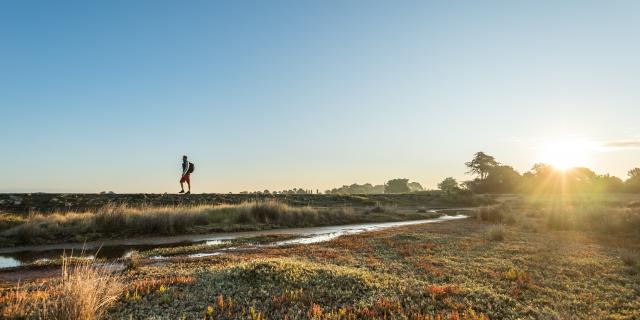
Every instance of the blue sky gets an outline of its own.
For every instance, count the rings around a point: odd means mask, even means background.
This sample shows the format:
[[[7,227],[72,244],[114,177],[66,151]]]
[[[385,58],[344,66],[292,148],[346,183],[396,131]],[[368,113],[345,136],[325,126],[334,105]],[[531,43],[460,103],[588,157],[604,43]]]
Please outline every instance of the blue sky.
[[[98,192],[106,189],[118,192],[177,192],[181,155],[186,153],[198,167],[193,179],[195,192],[220,192],[301,187],[321,190],[355,182],[382,183],[390,178],[406,177],[433,188],[446,175],[466,180],[464,162],[480,149],[523,172],[540,159],[540,148],[558,141],[588,141],[592,146],[626,145],[622,148],[593,148],[580,160],[597,172],[625,177],[627,169],[640,166],[640,2],[634,1],[211,1],[17,1],[0,3],[0,151],[0,192]]]

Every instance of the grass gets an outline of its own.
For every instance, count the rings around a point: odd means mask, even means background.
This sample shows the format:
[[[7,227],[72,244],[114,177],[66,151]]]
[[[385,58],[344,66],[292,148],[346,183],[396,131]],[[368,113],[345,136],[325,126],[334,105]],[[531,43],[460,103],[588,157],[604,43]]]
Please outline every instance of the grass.
[[[24,218],[11,215],[0,216],[1,224],[9,227],[0,232],[0,243],[7,246],[16,245],[61,242],[79,242],[104,238],[146,235],[171,235],[191,233],[202,233],[220,231],[233,231],[345,224],[363,222],[393,221],[426,218],[425,215],[398,213],[390,211],[370,213],[365,210],[358,211],[350,208],[325,208],[295,207],[275,201],[260,201],[237,204],[153,207],[132,207],[125,205],[107,205],[93,212],[73,212],[46,214],[32,214]]]
[[[28,318],[62,320],[70,319],[87,320],[101,319],[112,305],[120,298],[125,287],[120,276],[114,274],[106,267],[96,267],[89,263],[75,264],[63,263],[61,269],[62,273],[60,279],[51,284],[41,288],[35,287],[28,289],[19,287],[3,296],[1,316],[7,318]]]
[[[633,247],[639,243],[632,235],[608,235],[604,239],[600,233],[587,233],[577,230],[560,231],[547,229],[534,233],[526,231],[521,225],[500,225],[509,236],[500,241],[490,241],[486,236],[495,225],[474,218],[433,224],[416,225],[341,237],[329,242],[303,246],[269,247],[259,251],[233,252],[220,256],[147,265],[121,275],[122,281],[129,284],[126,290],[105,314],[106,319],[150,318],[193,319],[375,319],[380,318],[399,319],[633,319],[640,317],[640,274],[628,272],[630,268],[618,250],[623,243]],[[46,288],[38,287],[41,292],[48,292]]]
[[[493,225],[473,219],[411,226],[343,237],[327,243],[281,248],[270,248],[257,252],[241,252],[163,266],[144,266],[135,276],[136,281],[144,282],[160,276],[189,279],[193,281],[173,284],[159,284],[116,304],[106,317],[111,319],[132,318],[159,318],[250,319],[271,318],[308,319],[438,319],[575,319],[590,318],[635,319],[639,317],[640,303],[637,298],[640,288],[640,275],[630,273],[615,248],[629,238],[617,238],[615,243],[605,242],[578,231],[559,231],[547,230],[537,233],[524,232],[519,225],[501,225],[509,236],[498,242],[487,240],[486,235]],[[162,294],[158,288],[166,286]]]
[[[174,259],[161,264],[142,264],[137,269],[121,274],[122,281],[129,284],[126,290],[105,314],[106,319],[151,318],[196,319],[537,319],[640,319],[640,275],[639,268],[640,233],[615,223],[603,228],[593,227],[601,216],[630,214],[625,209],[630,209],[625,201],[576,201],[560,206],[552,199],[546,202],[524,200],[507,203],[492,212],[487,207],[484,216],[478,211],[477,218],[407,226],[341,237],[325,243],[280,247],[266,247],[261,250],[228,252],[223,255],[196,259]],[[583,217],[573,218],[566,228],[555,228],[547,222],[552,210],[566,210]],[[30,291],[23,301],[56,287],[55,282]],[[7,297],[14,289],[0,290],[0,296]],[[266,212],[256,217],[272,220]],[[575,209],[592,207],[592,212]],[[501,235],[501,240],[495,241],[493,234]]]
[[[632,267],[638,266],[640,263],[640,253],[636,250],[626,249],[622,249],[620,253],[620,254],[621,259],[625,265]]]
[[[498,224],[520,225],[527,224],[538,224],[534,227],[539,227],[550,230],[577,230],[607,234],[614,233],[640,233],[640,207],[635,206],[633,201],[629,202],[610,200],[605,200],[599,197],[595,199],[581,197],[564,199],[556,197],[544,202],[536,198],[526,198],[513,201],[508,201],[500,205],[491,207],[483,207],[476,211],[475,215],[478,220]]]
[[[492,241],[500,241],[504,240],[506,232],[505,227],[502,225],[493,225],[488,228],[487,233],[487,239],[488,239]]]

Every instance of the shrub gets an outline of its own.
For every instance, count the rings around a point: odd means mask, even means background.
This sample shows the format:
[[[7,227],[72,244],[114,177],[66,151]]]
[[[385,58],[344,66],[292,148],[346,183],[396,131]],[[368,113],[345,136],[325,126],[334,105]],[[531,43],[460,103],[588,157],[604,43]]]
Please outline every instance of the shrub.
[[[385,209],[384,208],[380,206],[376,206],[376,207],[370,210],[370,212],[375,213],[384,213],[385,211]]]
[[[479,220],[484,221],[495,223],[501,223],[505,221],[507,216],[512,216],[510,208],[506,208],[505,206],[495,206],[493,207],[483,207],[478,210],[476,216]]]
[[[620,251],[620,255],[621,259],[625,265],[630,266],[632,267],[637,265],[640,264],[640,254],[636,251],[634,250],[624,249]]]
[[[132,271],[130,270],[135,270],[139,268],[140,264],[140,255],[138,251],[134,250],[130,252],[129,252],[124,261],[126,269]]]
[[[502,225],[493,225],[488,228],[487,233],[487,239],[493,241],[500,241],[504,240],[506,232],[505,227]]]

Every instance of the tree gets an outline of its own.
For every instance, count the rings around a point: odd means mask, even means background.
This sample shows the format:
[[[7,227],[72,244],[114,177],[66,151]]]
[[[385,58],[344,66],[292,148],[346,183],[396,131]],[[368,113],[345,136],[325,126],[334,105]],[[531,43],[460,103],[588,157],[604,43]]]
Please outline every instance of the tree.
[[[628,175],[629,177],[625,182],[626,189],[631,192],[640,192],[640,168],[635,168],[628,171]]]
[[[464,163],[469,169],[468,173],[474,174],[478,175],[481,180],[485,179],[489,173],[489,170],[499,165],[493,156],[488,155],[483,152],[478,152],[474,154],[474,158],[469,162]]]
[[[420,183],[416,182],[407,183],[410,190],[410,192],[423,191],[424,191],[424,189]]]
[[[448,194],[458,191],[460,188],[457,181],[452,177],[448,177],[438,184],[438,188],[443,191],[444,191]]]
[[[385,185],[384,193],[406,193],[410,192],[410,189],[408,185],[408,179],[404,179],[398,178],[397,179],[393,179],[388,181]]]
[[[522,176],[510,166],[498,165],[497,166],[489,167],[484,179],[477,178],[472,181],[465,182],[465,186],[470,190],[476,193],[512,193],[517,192],[521,185]]]

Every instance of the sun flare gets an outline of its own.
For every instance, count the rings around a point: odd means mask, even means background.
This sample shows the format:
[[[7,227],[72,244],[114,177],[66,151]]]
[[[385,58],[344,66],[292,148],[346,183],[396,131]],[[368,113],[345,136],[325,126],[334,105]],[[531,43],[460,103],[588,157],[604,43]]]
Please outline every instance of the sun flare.
[[[561,141],[548,144],[541,148],[540,159],[542,162],[550,165],[560,170],[567,170],[576,167],[587,166],[589,161],[589,151],[591,147],[589,143],[577,141]]]

